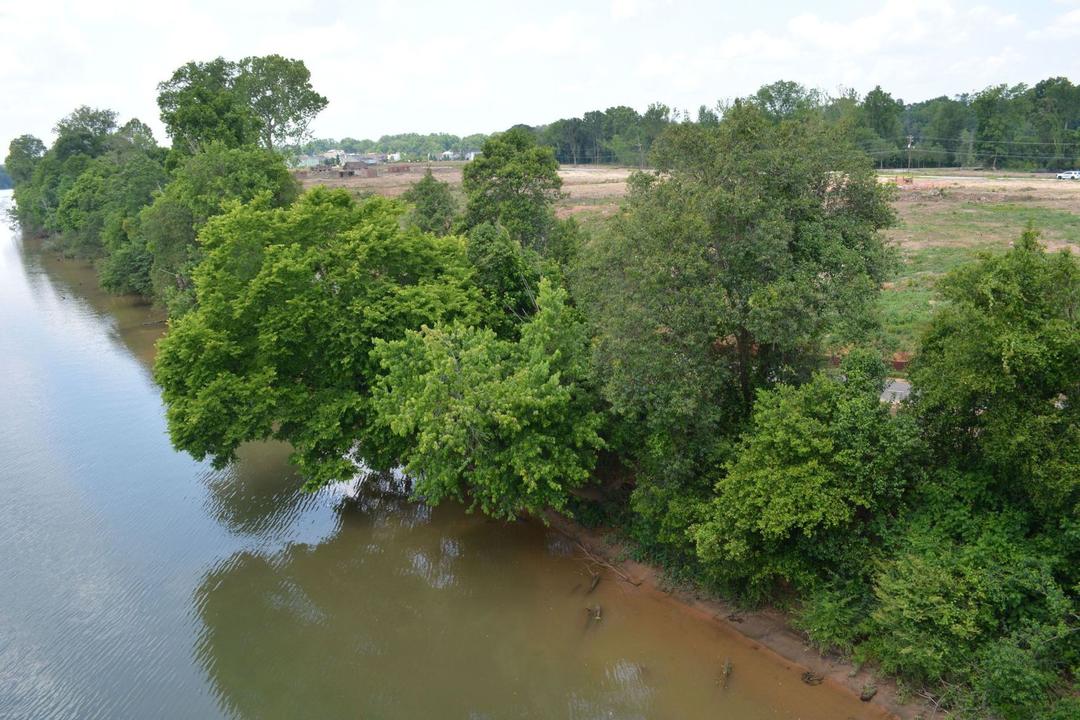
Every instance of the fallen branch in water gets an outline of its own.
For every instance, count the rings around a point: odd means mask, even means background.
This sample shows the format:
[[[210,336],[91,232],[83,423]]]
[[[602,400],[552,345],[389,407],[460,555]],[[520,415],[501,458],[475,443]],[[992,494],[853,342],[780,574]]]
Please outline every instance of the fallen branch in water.
[[[606,568],[614,573],[623,580],[635,586],[640,586],[643,580],[635,580],[611,563],[593,554],[584,544],[579,541],[575,541],[578,547],[591,562]]]

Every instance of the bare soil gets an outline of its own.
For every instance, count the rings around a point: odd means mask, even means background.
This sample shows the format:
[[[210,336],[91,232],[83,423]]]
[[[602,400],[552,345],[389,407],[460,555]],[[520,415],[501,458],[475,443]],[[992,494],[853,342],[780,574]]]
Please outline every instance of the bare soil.
[[[304,189],[316,186],[348,188],[358,194],[370,193],[394,197],[401,195],[430,169],[437,178],[449,183],[454,188],[460,188],[464,163],[456,162],[420,163],[402,165],[385,165],[375,166],[379,176],[371,178],[358,175],[340,177],[337,171],[318,172],[312,171],[298,171],[296,175]],[[627,192],[625,182],[632,169],[600,166],[596,167],[563,167],[559,171],[566,200],[572,202],[576,199],[619,198]],[[390,172],[390,168],[404,168],[404,171]]]

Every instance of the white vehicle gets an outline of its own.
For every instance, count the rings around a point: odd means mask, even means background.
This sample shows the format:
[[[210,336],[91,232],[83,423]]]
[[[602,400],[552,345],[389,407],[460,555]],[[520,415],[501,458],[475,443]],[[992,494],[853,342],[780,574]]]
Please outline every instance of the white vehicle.
[[[1056,175],[1057,179],[1072,180],[1080,180],[1080,170],[1070,170],[1059,173]]]

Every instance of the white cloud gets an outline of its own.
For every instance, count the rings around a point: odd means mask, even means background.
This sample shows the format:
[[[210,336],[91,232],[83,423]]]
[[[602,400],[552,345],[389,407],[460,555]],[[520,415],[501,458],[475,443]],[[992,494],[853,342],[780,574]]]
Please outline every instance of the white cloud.
[[[56,120],[81,103],[110,107],[152,123],[161,138],[154,86],[187,60],[278,52],[306,60],[316,86],[331,102],[312,128],[318,135],[364,137],[396,132],[441,130],[461,134],[499,129],[517,122],[539,123],[621,103],[642,109],[656,99],[685,109],[752,92],[761,84],[785,78],[830,90],[844,84],[863,92],[878,84],[907,101],[974,90],[991,84],[1029,82],[1056,75],[1080,76],[1080,63],[1072,53],[1047,52],[1046,41],[1080,36],[1079,1],[1024,5],[1008,0],[884,0],[839,2],[822,9],[806,3],[703,3],[686,0],[531,0],[510,4],[495,0],[476,0],[464,6],[438,1],[403,3],[392,0],[266,0],[224,3],[219,0],[174,0],[167,9],[142,1],[0,0],[0,92],[7,102],[0,116],[0,146],[23,131],[46,136]]]
[[[1028,33],[1028,37],[1033,40],[1046,39],[1059,39],[1080,37],[1080,8],[1058,15],[1050,25]]]

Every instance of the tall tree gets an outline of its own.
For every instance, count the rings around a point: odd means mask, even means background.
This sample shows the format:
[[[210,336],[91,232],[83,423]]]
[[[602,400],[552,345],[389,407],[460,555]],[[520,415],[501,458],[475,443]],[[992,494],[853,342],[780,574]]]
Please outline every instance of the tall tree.
[[[816,109],[820,106],[822,97],[820,92],[793,81],[785,81],[781,80],[761,87],[751,99],[754,103],[758,105],[767,116],[774,121],[790,119]]]
[[[901,100],[896,100],[878,85],[865,96],[862,106],[865,125],[883,140],[894,142],[900,140],[902,128],[901,121],[904,105]]]
[[[447,182],[437,180],[429,168],[422,178],[403,194],[402,198],[413,206],[406,217],[408,223],[425,232],[430,232],[440,235],[449,234],[457,212],[457,202]]]
[[[285,58],[279,54],[248,57],[239,62],[236,88],[260,122],[259,136],[265,148],[270,150],[292,143],[302,142],[307,136],[309,123],[327,106],[327,99],[313,90],[310,72],[302,60]]]
[[[31,135],[22,135],[11,141],[4,165],[15,184],[27,183],[32,177],[34,166],[46,152],[46,147],[41,140]]]
[[[520,129],[514,129],[491,137],[485,142],[481,156],[466,165],[463,172],[463,187],[466,198],[465,222],[469,228],[486,222],[506,227],[513,238],[526,246],[542,250],[550,237],[555,221],[552,204],[560,196],[561,180],[558,174],[558,163],[551,149],[538,146],[531,133]]]
[[[593,239],[574,284],[575,296],[587,309],[597,334],[597,359],[604,393],[620,421],[624,452],[640,466],[637,497],[665,517],[670,506],[687,498],[686,481],[694,482],[703,494],[709,491],[705,474],[730,451],[731,438],[749,413],[757,389],[783,379],[799,380],[815,362],[826,334],[855,339],[871,328],[877,288],[890,268],[891,254],[879,230],[892,222],[888,191],[879,185],[867,157],[818,123],[787,121],[776,124],[757,106],[736,102],[717,127],[671,126],[653,150],[658,172],[633,176],[628,197],[610,232]]]
[[[258,141],[259,120],[245,97],[234,88],[239,69],[236,63],[220,57],[208,62],[190,62],[177,69],[169,79],[159,84],[157,101],[161,112],[161,118],[173,143],[174,149],[186,154],[193,154],[212,142],[219,142],[231,148]]]

